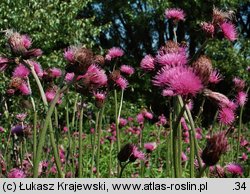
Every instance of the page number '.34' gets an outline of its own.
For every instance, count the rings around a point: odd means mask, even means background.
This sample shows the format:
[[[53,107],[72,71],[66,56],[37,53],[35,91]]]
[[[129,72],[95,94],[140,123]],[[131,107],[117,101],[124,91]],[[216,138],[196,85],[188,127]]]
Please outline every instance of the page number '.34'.
[[[235,186],[233,190],[246,190],[246,183],[244,182],[235,182]]]

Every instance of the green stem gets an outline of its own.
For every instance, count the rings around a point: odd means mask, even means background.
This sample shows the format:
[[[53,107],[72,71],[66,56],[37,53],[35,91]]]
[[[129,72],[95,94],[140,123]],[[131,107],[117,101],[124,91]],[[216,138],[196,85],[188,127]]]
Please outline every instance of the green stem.
[[[93,178],[93,174],[94,162],[95,157],[96,137],[97,131],[96,133],[98,126],[100,114],[100,111],[98,111],[96,117],[95,125],[94,134],[93,142],[92,147],[92,154],[91,163],[91,167],[90,178]]]
[[[83,176],[83,142],[82,138],[83,130],[83,96],[81,102],[80,114],[79,129],[79,151],[78,164],[78,168],[79,172],[78,174],[79,178],[82,178]]]
[[[112,155],[113,147],[113,143],[111,139],[110,147],[111,145],[110,149],[109,158],[109,172],[108,177],[110,178],[111,177],[112,167]]]
[[[189,131],[190,143],[190,178],[191,178],[195,177],[194,172],[194,162],[195,154],[194,139],[192,133],[192,131]]]
[[[239,121],[239,125],[237,137],[237,145],[235,159],[237,163],[239,160],[238,153],[239,155],[240,149],[240,140],[242,128],[242,118],[243,114],[244,106],[241,106],[240,109]],[[249,90],[249,86],[246,91],[246,95],[247,94]]]
[[[128,162],[123,165],[124,166],[120,165],[121,166],[121,170],[119,176],[119,178],[123,178],[122,177],[123,172],[126,167],[130,162],[129,160]]]
[[[114,90],[114,94],[115,106],[115,116],[116,130],[117,146],[117,153],[119,153],[120,149],[120,136],[119,127],[118,112],[118,104],[117,100],[118,102],[117,96],[117,92],[118,91]],[[117,174],[119,175],[120,170],[120,166],[118,164],[117,169]]]
[[[38,177],[38,173],[39,163],[41,158],[43,147],[45,143],[46,135],[47,130],[51,120],[51,117],[53,113],[55,106],[61,94],[62,93],[68,88],[68,84],[66,87],[65,85],[62,89],[58,90],[55,96],[55,97],[51,103],[46,116],[43,128],[41,131],[40,138],[40,140],[38,144],[37,153],[35,162],[34,167],[34,178],[36,178]],[[63,176],[63,172],[62,174],[61,169],[58,169],[59,174],[62,178]]]
[[[97,149],[97,159],[96,163],[97,173],[97,178],[101,177],[100,176],[100,150],[101,142],[100,144],[101,137],[102,123],[102,119],[104,111],[104,107],[102,107],[99,120],[98,129],[97,134],[98,132],[97,146],[98,144]]]
[[[203,175],[204,173],[207,168],[207,166],[205,164],[200,170],[199,174],[197,178],[199,178],[203,177]]]

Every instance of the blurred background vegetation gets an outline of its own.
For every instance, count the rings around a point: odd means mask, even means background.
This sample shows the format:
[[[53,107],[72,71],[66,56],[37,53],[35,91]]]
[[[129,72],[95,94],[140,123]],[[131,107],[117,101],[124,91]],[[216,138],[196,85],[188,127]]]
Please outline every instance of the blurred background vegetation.
[[[218,68],[225,78],[214,90],[226,94],[231,94],[232,84],[232,79],[236,76],[243,78],[249,82],[250,76],[245,67],[250,66],[250,2],[246,0],[191,0],[187,1],[183,0],[45,0],[41,1],[33,0],[21,0],[17,1],[7,0],[0,1],[0,30],[3,31],[10,28],[17,30],[21,33],[28,34],[32,37],[35,47],[41,48],[45,55],[39,59],[43,67],[54,66],[64,68],[64,62],[62,58],[63,50],[71,44],[82,44],[92,48],[99,53],[104,54],[106,49],[115,46],[119,46],[124,50],[126,54],[124,62],[134,67],[138,70],[135,75],[131,78],[128,92],[125,92],[125,100],[128,102],[133,102],[140,106],[146,105],[152,108],[155,113],[159,114],[166,111],[167,107],[163,105],[164,101],[160,94],[152,86],[148,77],[139,70],[139,65],[142,58],[147,54],[155,54],[158,48],[163,45],[168,39],[173,39],[172,26],[164,17],[164,12],[166,8],[178,7],[184,10],[187,16],[185,22],[180,23],[177,32],[179,42],[185,41],[187,43],[189,54],[193,55],[198,47],[204,42],[205,36],[200,29],[200,23],[203,21],[210,21],[213,7],[217,7],[220,9],[231,9],[235,14],[234,22],[239,33],[238,42],[232,43],[222,40],[215,40],[209,43],[205,52],[212,59],[214,67]],[[0,50],[1,54],[5,50],[6,46],[4,42],[4,33],[1,33],[0,43],[1,45]],[[248,102],[244,120],[249,122],[250,118],[250,103]],[[205,106],[210,106],[208,101]],[[208,116],[212,114],[207,111]]]

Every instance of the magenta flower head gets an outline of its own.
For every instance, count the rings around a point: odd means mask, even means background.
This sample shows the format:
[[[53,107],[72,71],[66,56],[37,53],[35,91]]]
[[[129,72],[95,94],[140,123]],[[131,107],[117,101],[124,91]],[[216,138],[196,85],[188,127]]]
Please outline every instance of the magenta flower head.
[[[144,146],[145,150],[146,148],[147,153],[151,153],[153,151],[157,148],[157,146],[156,142],[151,142],[149,143],[145,143]]]
[[[245,81],[237,77],[236,76],[233,80],[235,87],[236,90],[238,91],[242,91],[244,89],[245,85]]]
[[[183,22],[185,19],[185,14],[183,10],[182,9],[174,8],[169,8],[171,9],[166,9],[165,12],[165,16],[167,19],[171,19],[177,22],[182,20]]]
[[[7,67],[8,65],[9,60],[7,58],[3,57],[0,56],[0,72],[4,71]]]
[[[95,92],[93,93],[95,98],[96,103],[96,107],[101,108],[103,107],[106,97],[106,93],[104,92]]]
[[[88,88],[93,90],[106,85],[107,83],[107,74],[106,76],[105,71],[96,65],[94,64],[92,64],[88,69],[86,73],[82,76],[79,76],[82,78],[83,82],[84,85]]]
[[[213,36],[215,29],[214,25],[212,23],[202,22],[201,25],[202,30],[210,37],[214,37]]]
[[[143,124],[144,122],[144,117],[143,113],[139,113],[136,117],[137,117],[137,121],[139,124]]]
[[[16,67],[15,68],[13,72],[13,77],[26,78],[27,78],[30,72],[30,70],[22,64],[21,64]]]
[[[215,70],[210,74],[209,83],[216,84],[220,82],[223,78],[220,73],[216,70]]]
[[[128,65],[123,65],[120,67],[120,71],[125,74],[130,75],[134,74],[134,70],[135,72],[134,68]]]
[[[140,160],[144,160],[145,158],[145,156],[143,152],[139,151],[137,147],[134,145],[133,146],[132,153],[129,159],[130,162],[135,162],[138,158]]]
[[[127,79],[123,78],[125,77],[119,76],[118,79],[115,80],[116,85],[121,89],[124,90],[128,87],[128,83]]]
[[[72,81],[75,75],[74,73],[66,73],[65,77],[65,81],[68,83]]]
[[[237,38],[237,34],[235,26],[231,23],[230,23],[225,22],[220,25],[220,26],[225,38],[229,40],[230,41],[235,41]]]
[[[222,107],[219,112],[218,118],[220,123],[226,125],[228,125],[232,123],[235,119],[235,115],[234,111],[230,108],[226,107]]]
[[[155,67],[154,62],[154,58],[150,55],[146,55],[142,60],[140,64],[140,68],[144,70],[145,71],[150,71],[154,70]]]
[[[216,164],[220,159],[221,155],[225,153],[228,149],[228,141],[226,136],[224,132],[220,132],[216,134],[215,134],[210,138],[207,140],[207,144],[205,148],[202,153],[201,157],[204,163],[208,166],[212,166]]]
[[[29,60],[29,64],[33,66],[35,71],[38,76],[38,77],[42,77],[43,75],[43,70],[40,64],[41,63],[37,63],[39,62]]]
[[[77,49],[77,47],[70,47],[64,50],[64,54],[63,54],[66,61],[70,62],[68,63],[72,63],[76,62],[75,59],[75,53]]]
[[[19,89],[20,92],[24,95],[30,95],[31,93],[31,91],[28,86],[26,82],[23,81],[21,85],[20,85],[18,89]]]
[[[128,122],[127,119],[123,118],[120,118],[119,120],[119,124],[122,128],[123,127],[126,125],[127,125]]]
[[[151,119],[149,120],[153,119],[153,115],[150,111],[149,113],[145,108],[142,112],[142,113],[144,117],[144,118]]]
[[[123,56],[124,55],[124,51],[121,49],[117,47],[112,47],[114,48],[109,49],[107,54],[105,58],[106,60],[110,61],[112,59]]]
[[[239,106],[243,107],[247,101],[247,93],[242,91],[240,91],[239,93],[238,91],[237,98],[237,102],[239,105]]]
[[[21,171],[23,170],[17,168],[13,168],[13,170],[12,168],[8,174],[8,178],[25,178],[26,176],[24,172],[25,171]]]
[[[163,55],[157,55],[156,58],[156,62],[163,66],[178,66],[185,65],[187,62],[187,58],[184,52],[179,52],[181,53],[167,53]]]
[[[193,69],[188,67],[182,66],[175,66],[177,67],[169,68],[164,68],[160,71],[157,74],[154,78],[153,83],[155,85],[172,91],[176,95],[181,95],[185,96],[190,95],[195,96],[203,87],[202,83],[198,76],[194,73]]]
[[[54,68],[51,68],[48,70],[49,74],[50,77],[54,78],[58,78],[62,76],[62,72],[61,69],[53,67]]]
[[[243,176],[244,171],[243,167],[239,164],[233,163],[231,163],[226,166],[226,170],[233,175],[236,175]]]

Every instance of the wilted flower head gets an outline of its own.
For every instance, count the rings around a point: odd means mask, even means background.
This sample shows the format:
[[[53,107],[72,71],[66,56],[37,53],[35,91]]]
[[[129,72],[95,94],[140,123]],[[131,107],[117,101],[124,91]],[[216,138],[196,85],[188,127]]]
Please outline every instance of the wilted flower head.
[[[237,98],[237,102],[241,107],[244,106],[247,100],[247,93],[242,91],[240,91],[239,93],[238,91]]]
[[[213,11],[213,23],[216,24],[220,24],[228,20],[231,20],[233,18],[234,12],[230,11],[227,12],[225,11],[220,10],[216,8],[214,8]]]
[[[220,26],[225,38],[229,40],[229,41],[233,41],[237,39],[237,34],[235,26],[231,23],[230,23],[225,22],[220,25]]]
[[[155,67],[154,62],[154,58],[150,55],[146,55],[142,60],[140,64],[141,69],[143,69],[145,71],[150,71],[154,70]]]
[[[210,77],[212,73],[213,69],[211,60],[207,57],[207,56],[203,55],[199,57],[192,65],[196,74],[198,75],[204,85],[207,85],[209,82]]]
[[[101,87],[106,85],[107,83],[107,77],[104,70],[97,66],[98,65],[92,64],[87,70],[87,71],[83,76],[79,76],[79,79],[81,79],[85,87],[90,88],[88,89],[93,90]]]
[[[157,146],[156,142],[149,142],[151,143],[146,143],[145,142],[144,147],[148,153],[150,153],[155,150]]]
[[[226,166],[226,170],[233,175],[237,175],[242,176],[244,171],[243,167],[239,164],[233,163],[231,163]]]
[[[105,58],[105,59],[109,61],[114,58],[120,57],[124,55],[124,51],[120,48],[116,47],[112,47],[114,48],[109,49],[107,54]]]
[[[126,75],[130,75],[134,74],[134,68],[128,65],[123,65],[120,67],[120,71],[123,73],[128,74]]]
[[[173,19],[173,20],[178,22],[178,21],[182,20],[183,22],[185,19],[185,14],[183,10],[181,9],[176,8],[172,8],[170,9],[166,9],[165,12],[165,17],[168,19]]]
[[[86,73],[86,71],[91,64],[93,64],[94,60],[94,56],[93,52],[89,49],[81,47],[71,46],[64,52],[64,57],[67,61],[68,63],[66,66],[65,70],[69,73],[75,73],[76,75],[80,75]]]
[[[175,66],[177,67],[169,68],[165,68],[159,72],[157,74],[154,78],[153,83],[154,85],[173,91],[175,95],[184,95],[182,96],[191,95],[196,95],[203,87],[203,86],[200,79],[199,78],[194,72],[192,68],[181,66]]]
[[[17,66],[16,66],[13,72],[13,77],[26,78],[27,78],[28,74],[29,76],[30,70],[22,64],[21,64]]]
[[[202,153],[201,157],[204,163],[208,166],[212,166],[216,164],[219,160],[222,154],[224,154],[228,149],[228,141],[226,136],[224,132],[220,132],[216,134],[215,134],[210,138],[207,140],[207,144],[205,148]]]
[[[8,174],[8,178],[25,178],[26,176],[24,172],[25,171],[21,171],[23,170],[17,168],[13,168],[13,170],[12,168]]]
[[[220,73],[216,70],[215,70],[210,74],[209,83],[217,84],[218,83],[223,79]]]

